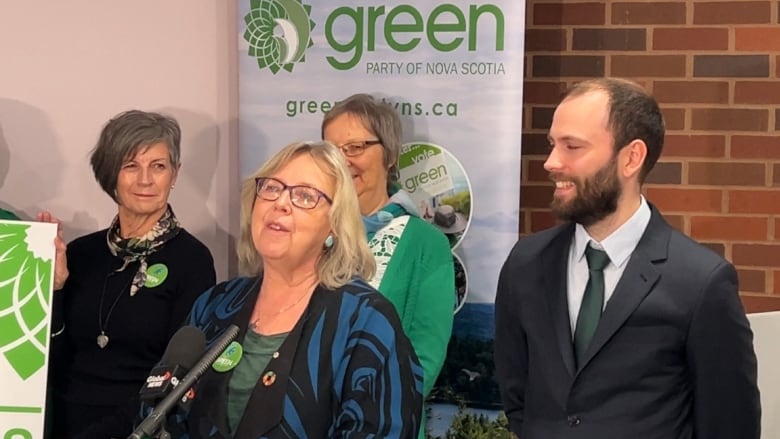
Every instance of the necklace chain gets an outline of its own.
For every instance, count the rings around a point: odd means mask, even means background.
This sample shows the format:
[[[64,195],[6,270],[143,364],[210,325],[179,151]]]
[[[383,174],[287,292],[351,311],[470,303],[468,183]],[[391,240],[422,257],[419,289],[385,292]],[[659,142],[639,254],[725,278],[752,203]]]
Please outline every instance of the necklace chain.
[[[98,324],[100,332],[97,338],[97,344],[101,349],[105,348],[109,341],[109,338],[105,332],[107,330],[108,324],[114,310],[126,289],[132,282],[132,277],[130,282],[121,289],[110,307],[104,319],[103,316],[104,300],[105,298],[109,279],[117,272],[113,272],[108,274],[104,281],[103,290],[101,294],[98,310]]]
[[[298,305],[304,298],[310,294],[310,292],[306,291],[291,304],[284,307],[268,316],[268,322],[271,322],[280,316],[280,315]],[[257,324],[261,319],[262,315],[258,312],[258,317],[251,322],[250,323],[250,327],[257,330]]]

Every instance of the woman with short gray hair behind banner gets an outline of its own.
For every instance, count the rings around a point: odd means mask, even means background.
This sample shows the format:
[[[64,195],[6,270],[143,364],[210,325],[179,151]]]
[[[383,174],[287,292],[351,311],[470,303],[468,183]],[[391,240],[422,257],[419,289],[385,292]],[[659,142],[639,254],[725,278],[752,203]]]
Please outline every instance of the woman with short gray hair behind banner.
[[[394,304],[423,368],[423,394],[426,398],[433,387],[444,362],[452,329],[456,294],[453,258],[447,237],[432,225],[420,218],[416,205],[409,195],[398,186],[398,160],[401,147],[402,129],[399,115],[391,106],[367,94],[355,94],[338,103],[324,116],[321,129],[322,138],[334,143],[345,156],[360,203],[360,210],[367,233],[366,238],[377,262],[377,273],[370,282]],[[424,433],[423,427],[420,432],[421,438]]]

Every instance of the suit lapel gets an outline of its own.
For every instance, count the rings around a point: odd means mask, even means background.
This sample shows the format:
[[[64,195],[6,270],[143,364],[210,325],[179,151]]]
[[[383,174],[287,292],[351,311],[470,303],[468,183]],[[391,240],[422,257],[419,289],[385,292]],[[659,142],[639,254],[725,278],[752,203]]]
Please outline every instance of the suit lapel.
[[[671,228],[651,204],[651,218],[643,235],[632,254],[622,275],[606,307],[579,369],[584,368],[596,354],[620,328],[644,299],[661,276],[656,268],[655,263],[667,259],[668,245],[671,233]]]
[[[567,276],[569,248],[573,237],[574,225],[563,228],[561,232],[542,253],[544,288],[545,294],[555,330],[556,343],[570,376],[574,376],[575,364],[567,296]]]

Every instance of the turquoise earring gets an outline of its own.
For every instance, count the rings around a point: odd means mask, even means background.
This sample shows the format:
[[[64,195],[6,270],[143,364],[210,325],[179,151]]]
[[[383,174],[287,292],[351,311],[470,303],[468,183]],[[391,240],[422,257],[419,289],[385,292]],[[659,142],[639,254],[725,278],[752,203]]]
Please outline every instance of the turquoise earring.
[[[324,247],[327,249],[331,248],[332,247],[334,243],[334,239],[332,235],[328,235],[324,243]]]

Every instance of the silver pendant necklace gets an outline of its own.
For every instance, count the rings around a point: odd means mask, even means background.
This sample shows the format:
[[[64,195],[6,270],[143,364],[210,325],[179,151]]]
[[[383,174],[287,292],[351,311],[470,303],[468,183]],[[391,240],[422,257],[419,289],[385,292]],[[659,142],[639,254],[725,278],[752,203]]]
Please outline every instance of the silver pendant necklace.
[[[108,323],[113,312],[124,292],[133,280],[132,277],[129,283],[122,288],[114,300],[106,315],[105,320],[103,318],[103,310],[108,280],[115,272],[111,272],[106,278],[104,282],[104,287],[100,299],[98,313],[98,323],[100,332],[96,339],[97,344],[102,350],[108,345],[110,338],[106,335],[105,330],[107,329]]]
[[[100,331],[102,332],[97,336],[97,344],[101,349],[106,347],[108,343],[109,339],[107,335],[106,336],[104,331]]]

